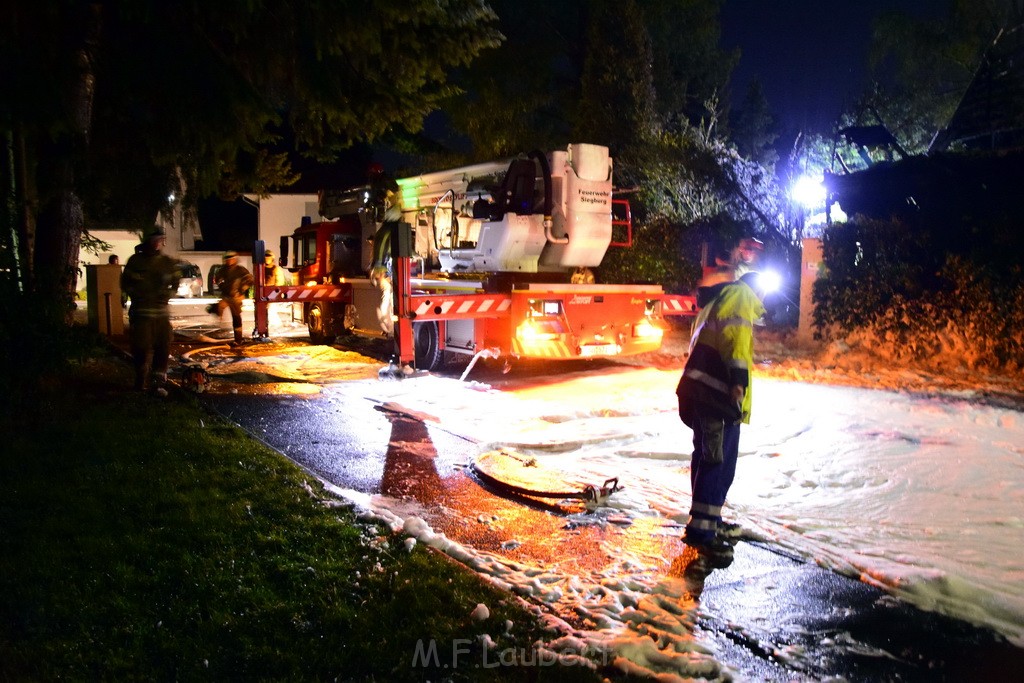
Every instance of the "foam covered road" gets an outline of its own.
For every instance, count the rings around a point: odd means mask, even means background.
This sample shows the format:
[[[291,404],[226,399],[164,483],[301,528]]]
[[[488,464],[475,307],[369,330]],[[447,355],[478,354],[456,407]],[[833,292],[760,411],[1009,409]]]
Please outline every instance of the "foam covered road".
[[[561,573],[586,572],[607,565],[617,546],[672,558],[683,550],[677,534],[662,534],[637,524],[573,524],[573,510],[527,500],[511,500],[486,489],[465,466],[478,451],[475,445],[435,424],[384,409],[354,392],[357,384],[308,398],[233,394],[203,395],[209,406],[328,483],[368,496],[379,495],[406,502],[437,530],[463,545],[545,567],[556,565]],[[711,645],[717,659],[746,680],[817,680],[835,676],[850,681],[902,680],[907,681],[1008,680],[1019,674],[1022,652],[991,632],[901,603],[871,586],[780,554],[775,547],[740,541],[731,566],[711,572],[694,590],[700,605],[695,637]],[[574,614],[558,615],[573,624]]]

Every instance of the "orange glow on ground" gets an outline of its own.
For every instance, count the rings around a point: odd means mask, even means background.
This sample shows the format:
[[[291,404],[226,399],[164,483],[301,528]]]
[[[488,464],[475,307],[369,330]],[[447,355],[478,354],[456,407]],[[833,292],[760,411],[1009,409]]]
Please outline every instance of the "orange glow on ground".
[[[646,402],[656,397],[663,403],[665,396],[673,397],[681,369],[662,370],[653,368],[617,367],[598,375],[544,378],[532,386],[510,390],[511,393],[522,399],[556,401],[582,409],[607,408],[609,395],[617,397],[616,402],[626,410],[631,396]]]

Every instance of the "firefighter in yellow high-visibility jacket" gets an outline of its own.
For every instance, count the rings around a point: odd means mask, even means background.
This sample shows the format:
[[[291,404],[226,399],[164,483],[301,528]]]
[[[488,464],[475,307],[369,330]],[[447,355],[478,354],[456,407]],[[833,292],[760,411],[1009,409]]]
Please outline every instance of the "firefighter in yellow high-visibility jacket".
[[[693,430],[694,451],[691,461],[692,502],[685,537],[686,543],[712,558],[726,563],[731,561],[732,546],[717,533],[722,522],[722,507],[735,476],[741,423],[749,423],[751,404],[751,377],[753,366],[753,326],[764,316],[763,293],[757,285],[757,273],[749,273],[736,281],[723,285],[713,300],[702,309],[695,322],[690,347],[690,353],[677,388],[680,418]]]

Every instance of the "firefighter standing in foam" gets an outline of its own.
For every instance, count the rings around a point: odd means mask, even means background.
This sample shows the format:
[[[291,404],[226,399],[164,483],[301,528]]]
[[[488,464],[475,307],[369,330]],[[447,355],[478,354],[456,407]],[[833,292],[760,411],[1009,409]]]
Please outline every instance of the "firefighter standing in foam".
[[[177,261],[161,253],[166,238],[162,230],[158,228],[151,232],[133,255],[129,258],[121,275],[121,289],[130,296],[131,304],[129,310],[129,336],[135,374],[135,390],[145,390],[150,371],[154,389],[160,390],[166,379],[170,342],[172,335],[168,302],[172,294],[176,290],[180,274]]]
[[[756,281],[756,273],[750,273],[739,280],[724,286],[712,302],[702,309],[695,323],[689,356],[677,389],[680,417],[693,431],[694,451],[691,462],[692,504],[686,530],[686,543],[699,547],[712,545],[721,522],[722,507],[735,475],[741,423],[749,423],[752,402],[750,382],[753,365],[753,326],[765,313],[761,297],[750,285]]]
[[[291,284],[291,274],[276,262],[276,254],[271,250],[266,250],[264,258],[264,282],[266,287],[283,287]],[[285,321],[291,318],[290,308],[291,304],[287,303],[280,304],[274,303],[267,305],[268,321],[268,334],[272,335],[281,330]]]
[[[242,302],[253,283],[252,275],[246,268],[238,264],[237,253],[228,250],[223,257],[224,267],[219,270],[216,277],[216,283],[221,294],[221,299],[217,305],[216,314],[221,317],[225,308],[230,310],[235,344],[241,344],[243,340],[242,329]]]
[[[291,284],[291,279],[290,274],[285,271],[285,269],[276,263],[276,256],[274,252],[270,250],[266,250],[264,260],[265,286],[286,286]]]

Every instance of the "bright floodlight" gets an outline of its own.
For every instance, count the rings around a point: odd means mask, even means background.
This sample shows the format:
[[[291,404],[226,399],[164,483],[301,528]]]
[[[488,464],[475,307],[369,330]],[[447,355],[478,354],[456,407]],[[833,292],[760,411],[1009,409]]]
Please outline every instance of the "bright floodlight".
[[[790,194],[791,198],[807,209],[823,206],[826,198],[826,192],[823,183],[821,179],[808,176],[802,176],[797,179],[792,188]]]
[[[758,278],[758,285],[766,295],[777,291],[781,288],[782,277],[776,271],[770,270],[759,271]]]

